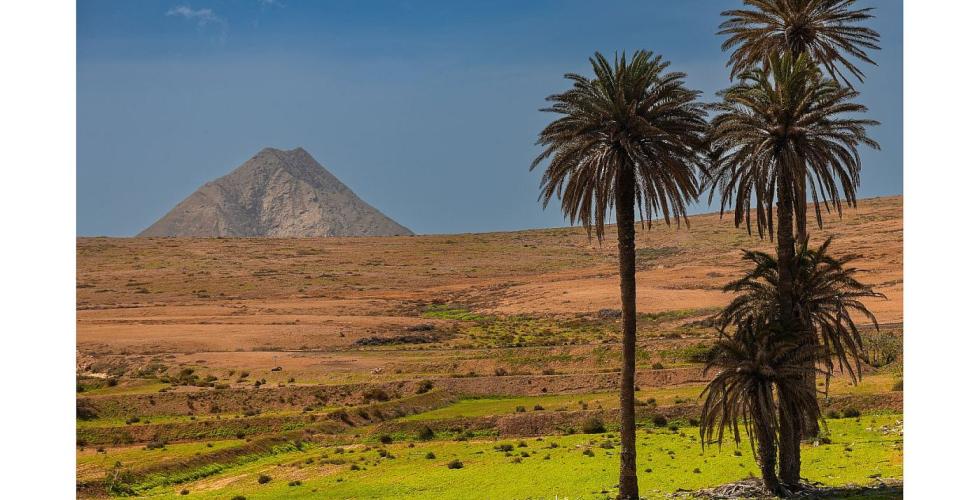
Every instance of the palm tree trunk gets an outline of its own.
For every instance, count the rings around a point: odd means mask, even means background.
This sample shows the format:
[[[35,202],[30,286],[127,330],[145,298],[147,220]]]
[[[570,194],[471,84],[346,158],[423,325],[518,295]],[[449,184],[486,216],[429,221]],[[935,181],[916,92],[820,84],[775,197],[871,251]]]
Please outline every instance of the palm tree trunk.
[[[779,412],[779,476],[782,482],[791,487],[795,487],[799,484],[801,469],[800,447],[802,436],[792,416],[795,409],[782,407]],[[780,397],[780,406],[785,399]]]
[[[776,463],[775,437],[770,424],[768,426],[764,419],[757,411],[753,416],[757,439],[757,459],[764,485],[772,494],[781,495],[783,490],[775,471]]]
[[[618,499],[639,499],[636,464],[635,419],[634,405],[635,393],[636,298],[635,267],[635,219],[634,212],[635,180],[631,172],[621,174],[616,186],[616,212],[618,235],[619,267],[622,309],[623,347],[623,361],[621,373],[620,400],[621,416],[621,455]]]
[[[777,220],[777,291],[779,299],[779,321],[784,334],[794,335],[800,333],[796,327],[795,315],[793,303],[793,264],[795,249],[795,243],[793,231],[793,208],[791,204],[792,194],[789,180],[786,175],[781,175],[778,183]],[[799,483],[801,429],[790,419],[782,417],[784,411],[780,411],[779,456],[780,480],[793,487]],[[785,408],[790,412],[795,412],[794,408]],[[780,399],[780,405],[786,405],[784,401]]]

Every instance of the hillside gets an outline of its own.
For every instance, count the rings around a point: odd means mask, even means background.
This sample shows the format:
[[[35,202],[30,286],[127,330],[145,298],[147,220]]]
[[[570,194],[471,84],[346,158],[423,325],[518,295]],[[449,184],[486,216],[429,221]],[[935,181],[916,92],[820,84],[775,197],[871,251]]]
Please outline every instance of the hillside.
[[[185,335],[201,346],[234,344],[248,338],[296,348],[314,341],[337,345],[351,344],[357,337],[411,321],[422,307],[435,303],[458,304],[482,313],[571,316],[619,306],[614,227],[603,247],[591,242],[579,227],[499,233],[420,236],[411,238],[277,239],[148,239],[78,238],[78,345],[154,341],[177,347]],[[772,244],[733,227],[729,214],[720,220],[717,214],[692,217],[690,230],[657,226],[638,232],[638,309],[645,313],[719,307],[730,298],[719,289],[743,270],[740,248],[772,249]],[[814,231],[815,240],[834,234],[833,252],[862,254],[856,265],[868,271],[864,278],[889,298],[869,302],[882,323],[902,322],[902,197],[861,200],[857,209],[846,210],[843,219],[830,218],[823,231]],[[292,332],[281,340],[270,340],[279,330]],[[336,335],[343,328],[354,332],[344,339]],[[291,326],[277,325],[278,320],[299,321]],[[138,320],[142,328],[130,327]]]
[[[266,147],[231,173],[204,185],[181,202],[159,220],[138,235],[142,237],[165,236],[209,237],[312,237],[335,236],[383,236],[410,235],[410,231],[359,198],[356,194],[319,164],[311,155],[301,148],[285,151]]]

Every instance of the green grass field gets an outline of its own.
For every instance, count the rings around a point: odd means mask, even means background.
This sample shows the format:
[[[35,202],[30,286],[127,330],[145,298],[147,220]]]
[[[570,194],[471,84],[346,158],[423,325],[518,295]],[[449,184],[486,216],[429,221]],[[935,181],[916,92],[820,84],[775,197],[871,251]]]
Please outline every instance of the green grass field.
[[[343,453],[330,446],[308,446],[300,451],[290,451],[227,467],[213,475],[174,486],[161,476],[136,488],[141,495],[157,498],[231,498],[239,494],[248,499],[299,498],[380,498],[393,496],[431,499],[474,498],[614,498],[618,471],[618,447],[613,434],[577,435],[524,439],[504,439],[493,441],[396,443],[385,447],[357,445],[345,447]],[[642,429],[638,435],[638,463],[642,495],[657,499],[681,489],[696,489],[716,485],[757,474],[751,451],[743,442],[740,455],[731,443],[702,450],[696,427],[684,426],[674,432],[664,428]],[[901,420],[901,415],[879,415],[828,421],[831,443],[817,446],[804,445],[803,476],[829,485],[870,484],[877,478],[902,478],[902,435],[886,430]],[[451,460],[460,460],[464,466],[459,470],[446,467]],[[494,448],[509,443],[514,449],[504,452]],[[260,474],[272,478],[266,485],[258,483]],[[188,497],[179,495],[184,488],[189,491]],[[425,458],[430,451],[436,458]]]

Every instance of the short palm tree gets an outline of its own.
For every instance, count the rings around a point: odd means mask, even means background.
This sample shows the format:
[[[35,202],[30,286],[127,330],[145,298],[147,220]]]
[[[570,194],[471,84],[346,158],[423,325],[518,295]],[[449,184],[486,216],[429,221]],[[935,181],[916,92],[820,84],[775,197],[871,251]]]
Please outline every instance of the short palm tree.
[[[581,222],[591,237],[592,231],[602,241],[607,212],[615,208],[619,254],[619,268],[622,305],[623,359],[621,388],[622,442],[619,498],[639,498],[636,469],[634,396],[636,323],[635,244],[635,214],[638,207],[641,220],[649,227],[654,217],[662,214],[667,223],[686,221],[686,204],[696,199],[698,192],[697,172],[702,165],[702,151],[707,125],[705,107],[696,101],[700,93],[685,87],[683,72],[664,72],[669,63],[647,51],[636,51],[629,60],[625,55],[615,57],[611,64],[598,52],[590,60],[595,77],[567,74],[573,85],[571,89],[548,98],[552,106],[542,110],[563,115],[542,129],[537,142],[546,149],[533,161],[531,169],[551,158],[541,180],[541,199],[546,207],[550,198],[559,197],[563,213],[573,222]]]
[[[885,297],[857,279],[858,270],[847,266],[858,256],[848,255],[838,259],[831,256],[828,251],[832,240],[828,238],[817,250],[809,248],[805,239],[793,256],[794,278],[791,297],[795,315],[794,325],[799,325],[803,335],[796,335],[798,343],[816,348],[817,361],[822,364],[828,377],[836,367],[846,371],[855,382],[861,375],[861,363],[851,363],[851,359],[867,360],[859,331],[851,314],[861,314],[878,329],[876,318],[861,301],[866,298]],[[737,326],[756,318],[766,318],[770,321],[777,321],[780,311],[779,277],[777,259],[764,252],[746,251],[743,258],[755,264],[743,277],[726,285],[723,290],[740,294],[715,317],[722,331],[733,325]],[[780,444],[780,478],[787,484],[794,485],[798,482],[800,473],[799,440],[789,433],[791,423],[787,423]],[[816,404],[816,369],[811,369],[805,373],[804,381],[812,404]],[[806,419],[799,435],[816,435],[818,431],[816,419]]]
[[[820,419],[819,405],[807,398],[804,375],[813,362],[814,348],[796,342],[793,338],[781,335],[776,324],[762,319],[748,318],[738,325],[736,333],[732,336],[723,331],[705,368],[705,373],[717,369],[716,374],[702,393],[703,403],[700,427],[702,445],[713,442],[722,443],[726,430],[730,430],[736,445],[741,441],[740,424],[743,426],[759,466],[765,487],[779,496],[785,491],[776,474],[777,445],[789,422],[795,423],[788,432],[800,426],[805,419]]]
[[[805,54],[818,63],[834,79],[840,78],[850,85],[843,73],[848,72],[863,82],[864,74],[848,57],[874,65],[867,51],[879,49],[879,34],[872,29],[857,25],[873,17],[871,8],[854,8],[855,0],[744,0],[745,8],[725,11],[721,14],[730,18],[720,25],[720,34],[729,36],[722,45],[723,50],[734,49],[729,62],[733,77],[757,65],[766,65],[770,57],[788,54],[794,57]]]
[[[860,281],[856,275],[861,271],[848,265],[860,256],[852,254],[835,259],[828,251],[833,239],[829,238],[817,248],[812,250],[804,240],[795,253],[793,266],[795,270],[793,299],[800,322],[810,337],[810,343],[821,346],[820,361],[828,371],[844,370],[855,383],[862,376],[860,363],[852,363],[852,360],[867,360],[858,327],[852,315],[857,313],[878,329],[876,317],[861,300],[869,298],[884,298],[883,294],[874,291],[871,286]],[[716,316],[721,329],[742,323],[753,317],[777,318],[779,305],[777,290],[778,277],[776,260],[771,254],[755,251],[744,251],[743,259],[752,263],[753,267],[741,278],[726,285],[723,290],[740,294]]]

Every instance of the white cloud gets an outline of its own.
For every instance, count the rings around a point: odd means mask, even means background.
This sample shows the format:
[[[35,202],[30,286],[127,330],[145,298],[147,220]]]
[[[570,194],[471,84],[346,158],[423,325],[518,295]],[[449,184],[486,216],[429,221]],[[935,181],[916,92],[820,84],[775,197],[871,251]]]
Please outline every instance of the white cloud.
[[[196,10],[186,5],[181,5],[168,10],[166,16],[177,16],[196,21],[199,26],[205,26],[209,24],[218,24],[224,26],[226,22],[214,13],[211,9],[205,8]]]

